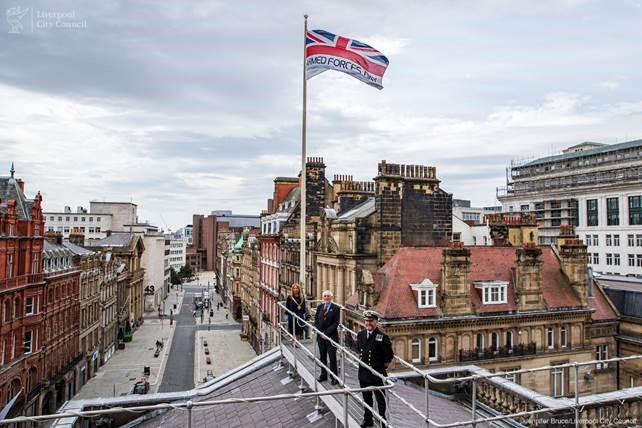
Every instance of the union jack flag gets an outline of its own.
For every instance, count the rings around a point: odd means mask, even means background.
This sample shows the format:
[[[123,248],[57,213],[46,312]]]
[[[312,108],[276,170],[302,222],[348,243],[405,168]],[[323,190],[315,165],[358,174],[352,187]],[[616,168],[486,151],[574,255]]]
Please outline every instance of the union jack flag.
[[[381,52],[362,42],[333,34],[324,30],[312,30],[307,32],[306,43],[306,80],[327,70],[337,70],[348,74],[366,83],[379,89],[383,89],[382,82],[383,76],[389,63],[388,59]]]

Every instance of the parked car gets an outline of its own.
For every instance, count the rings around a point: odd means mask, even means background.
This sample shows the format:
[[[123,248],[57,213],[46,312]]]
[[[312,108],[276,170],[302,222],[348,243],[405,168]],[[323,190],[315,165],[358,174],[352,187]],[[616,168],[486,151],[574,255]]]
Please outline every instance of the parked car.
[[[138,394],[143,395],[148,393],[150,388],[149,382],[148,382],[146,377],[139,377],[133,387],[132,392],[132,394]]]

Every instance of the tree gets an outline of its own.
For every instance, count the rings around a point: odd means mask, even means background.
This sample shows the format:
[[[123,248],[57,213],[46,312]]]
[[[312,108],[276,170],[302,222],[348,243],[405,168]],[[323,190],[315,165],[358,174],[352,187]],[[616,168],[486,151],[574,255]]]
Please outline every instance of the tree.
[[[190,278],[194,275],[190,266],[186,264],[187,265],[183,265],[180,270],[179,273],[180,278],[185,279]]]
[[[181,284],[182,280],[180,274],[175,271],[173,267],[170,267],[170,280],[171,284],[176,285],[177,285]]]

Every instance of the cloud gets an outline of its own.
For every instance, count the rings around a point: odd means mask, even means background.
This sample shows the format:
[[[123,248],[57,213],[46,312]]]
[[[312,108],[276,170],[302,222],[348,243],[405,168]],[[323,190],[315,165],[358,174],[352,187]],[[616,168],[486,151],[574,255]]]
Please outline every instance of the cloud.
[[[504,184],[505,169],[512,158],[546,155],[585,140],[613,143],[642,136],[642,46],[639,42],[640,2],[609,4],[571,0],[550,4],[496,0],[472,3],[408,1],[402,5],[390,1],[269,4],[262,2],[189,1],[181,2],[139,2],[71,0],[32,0],[23,6],[54,11],[73,10],[88,26],[76,31],[40,30],[15,36],[0,28],[0,169],[14,161],[30,192],[42,190],[47,208],[82,205],[93,199],[132,199],[138,203],[142,218],[177,228],[191,222],[191,214],[225,209],[258,214],[271,194],[274,176],[297,176],[300,160],[302,15],[309,12],[311,25],[361,40],[384,52],[391,59],[381,92],[340,73],[323,73],[308,82],[308,155],[324,156],[328,174],[347,173],[364,180],[374,177],[379,161],[436,165],[444,189],[479,204],[494,204],[494,187]]]

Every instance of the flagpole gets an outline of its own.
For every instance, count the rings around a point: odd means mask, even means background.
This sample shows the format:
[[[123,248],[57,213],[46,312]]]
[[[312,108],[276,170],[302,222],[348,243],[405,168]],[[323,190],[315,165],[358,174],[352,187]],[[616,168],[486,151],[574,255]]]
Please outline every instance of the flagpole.
[[[302,120],[302,140],[301,155],[300,198],[300,211],[301,215],[300,222],[300,274],[299,281],[303,295],[305,295],[307,289],[306,284],[306,240],[307,236],[306,229],[306,117],[307,99],[306,60],[307,21],[309,15],[305,14],[304,16],[303,73],[303,97]]]

